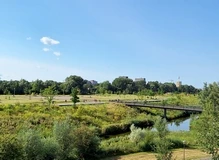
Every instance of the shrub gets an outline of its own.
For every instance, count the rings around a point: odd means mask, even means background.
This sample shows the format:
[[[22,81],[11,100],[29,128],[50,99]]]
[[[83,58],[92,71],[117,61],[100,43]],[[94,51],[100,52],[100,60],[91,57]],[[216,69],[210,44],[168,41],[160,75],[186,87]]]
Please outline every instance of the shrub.
[[[148,129],[143,129],[135,127],[133,123],[130,128],[131,132],[129,136],[128,136],[132,142],[136,143],[139,147],[139,150],[146,151],[151,151],[153,147],[154,133]]]
[[[122,133],[129,131],[130,124],[122,123],[118,124],[112,124],[104,126],[103,127],[101,133],[103,135],[114,135]]]
[[[74,135],[72,131],[74,130],[75,126],[71,125],[68,121],[63,121],[65,122],[56,122],[53,128],[53,135],[55,139],[58,143],[60,147],[60,150],[59,159],[66,160],[76,160],[77,158],[76,152],[76,148],[74,146]]]
[[[34,130],[30,130],[26,132],[23,136],[21,140],[22,140],[24,144],[24,148],[25,154],[26,159],[37,160],[43,159],[43,144],[41,140],[41,137],[38,131]]]
[[[24,153],[22,147],[22,146],[19,142],[17,138],[9,136],[5,137],[2,137],[0,140],[0,159],[3,160],[23,160]]]
[[[133,142],[138,143],[143,140],[146,136],[146,130],[144,129],[138,128],[133,125],[135,124],[132,124],[130,128],[131,132],[129,136],[130,140]]]
[[[101,146],[100,146],[103,153],[102,154],[103,157],[116,155],[127,154],[137,152],[141,151],[139,150],[139,145],[134,145],[133,142],[131,142],[128,136],[129,135],[124,135],[126,136],[119,136],[111,138],[106,140],[102,140],[101,142]]]
[[[58,159],[58,156],[60,152],[60,147],[57,141],[52,137],[46,137],[48,138],[44,138],[42,139],[43,149],[42,156],[44,160],[51,160]]]
[[[100,141],[100,140],[95,132],[95,130],[83,125],[77,128],[73,131],[74,137],[74,143],[73,141],[74,146],[77,150],[77,154],[79,159],[87,159],[85,160],[92,159],[96,159],[98,156]]]
[[[60,147],[60,151],[59,158],[62,160],[66,160],[93,159],[97,159],[97,154],[99,150],[100,139],[98,138],[96,133],[95,130],[86,126],[80,126],[78,127],[73,125],[67,121],[56,123],[55,122],[54,129],[54,133],[53,131],[54,136],[58,143]]]

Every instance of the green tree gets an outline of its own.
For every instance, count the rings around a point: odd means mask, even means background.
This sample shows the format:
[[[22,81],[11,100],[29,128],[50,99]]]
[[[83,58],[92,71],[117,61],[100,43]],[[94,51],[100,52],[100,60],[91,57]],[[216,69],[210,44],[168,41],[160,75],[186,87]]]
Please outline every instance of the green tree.
[[[160,86],[158,81],[149,81],[147,84],[147,89],[149,89],[153,91],[154,92],[158,92]]]
[[[117,92],[118,93],[133,93],[134,89],[134,85],[135,87],[133,80],[125,77],[119,77],[115,79],[114,80],[112,83],[113,87],[115,87],[115,89]]]
[[[50,86],[44,90],[42,94],[43,97],[45,97],[48,103],[48,106],[51,107],[51,105],[53,102],[54,98],[56,94],[56,91]]]
[[[80,101],[78,96],[78,92],[77,88],[76,88],[72,89],[71,97],[72,95],[71,102],[72,100],[74,107],[78,101],[79,103]]]
[[[71,93],[71,89],[73,88],[77,88],[81,91],[83,90],[83,86],[85,83],[85,81],[80,76],[72,75],[66,78],[64,83],[65,85],[65,90],[67,94],[70,94]]]
[[[197,141],[204,150],[208,153],[212,155],[212,159],[215,160],[219,159],[219,152],[218,148],[219,148],[219,121],[219,83],[214,83],[209,85],[205,84],[203,90],[200,95],[200,101],[203,108],[203,111],[196,122],[195,129],[196,129]]]
[[[166,119],[163,119],[159,117],[155,123],[155,127],[157,131],[157,134],[158,138],[155,142],[155,150],[157,153],[156,157],[157,159],[158,160],[171,160],[172,158],[172,151],[170,150],[171,144],[170,140],[167,139],[167,134],[168,136],[169,131],[167,127]]]
[[[38,80],[36,80],[32,82],[31,83],[32,88],[32,92],[39,94],[41,91],[42,90],[44,89],[44,84],[42,80],[36,79]]]
[[[139,92],[145,89],[146,87],[146,81],[145,80],[142,80],[134,82],[136,87],[136,90]]]
[[[112,93],[113,89],[113,88],[110,82],[109,81],[105,81],[101,83],[100,83],[97,88],[98,93],[105,94],[105,93],[109,93],[111,91]]]
[[[31,85],[30,84],[27,80],[23,79],[22,78],[19,82],[19,91],[17,91],[19,95],[20,94],[27,94],[25,95],[29,94],[29,90],[31,89]]]
[[[176,92],[177,90],[177,88],[175,84],[173,83],[165,82],[167,83],[160,84],[160,91],[164,93],[172,92]]]
[[[84,82],[81,92],[81,94],[91,94],[93,90],[94,86],[89,82],[90,81],[84,80]]]

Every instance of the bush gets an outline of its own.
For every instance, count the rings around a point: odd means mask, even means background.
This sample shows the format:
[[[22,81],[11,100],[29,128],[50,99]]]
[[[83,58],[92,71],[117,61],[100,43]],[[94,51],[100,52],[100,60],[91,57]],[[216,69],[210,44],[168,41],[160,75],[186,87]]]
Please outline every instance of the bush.
[[[130,124],[121,123],[119,124],[113,124],[107,125],[102,128],[101,134],[104,135],[114,135],[122,133],[129,131]]]
[[[139,143],[141,141],[146,137],[146,130],[144,129],[138,128],[133,125],[135,124],[132,124],[130,128],[131,132],[129,136],[130,140],[135,143]]]
[[[139,150],[146,151],[151,151],[153,147],[152,148],[153,144],[154,136],[153,132],[148,129],[143,129],[135,127],[133,123],[130,128],[131,132],[129,136],[128,136],[132,142],[133,142],[139,146]]]
[[[110,156],[125,154],[133,153],[138,152],[139,152],[139,146],[134,144],[130,140],[128,136],[129,135],[125,135],[125,136],[114,137],[106,140],[102,140],[101,143],[101,149],[103,153],[102,154],[103,157]]]
[[[75,127],[76,126],[71,125],[68,121],[63,121],[65,122],[60,122],[58,123],[56,122],[53,128],[53,135],[55,139],[58,143],[60,147],[60,150],[59,159],[66,160],[77,160],[76,149],[73,144],[74,144],[74,136],[73,131]]]
[[[24,156],[23,158],[24,153],[22,147],[22,146],[19,141],[14,137],[8,136],[6,137],[2,137],[0,140],[0,159],[3,160],[23,160]]]
[[[59,158],[62,160],[68,160],[97,159],[99,148],[100,140],[97,136],[95,129],[90,128],[85,126],[79,126],[79,127],[71,125],[68,121],[57,123],[54,126],[54,136],[57,141],[58,142],[60,147],[60,151]]]
[[[188,146],[183,143],[183,141],[176,139],[170,139],[171,144],[171,148],[175,148],[173,149],[178,148],[183,148],[184,146],[184,144],[187,148]]]
[[[37,160],[43,159],[43,144],[41,140],[41,137],[39,132],[35,130],[28,130],[21,138],[21,139],[23,142],[25,154],[26,159]]]
[[[49,138],[44,138],[42,139],[43,149],[42,156],[43,154],[43,159],[46,160],[51,160],[58,159],[58,158],[60,151],[60,147],[57,141],[52,137],[47,137]]]
[[[74,137],[74,143],[73,141],[74,146],[77,150],[77,154],[79,159],[87,159],[85,160],[92,159],[96,159],[98,156],[100,141],[100,140],[95,132],[95,130],[83,125],[77,128],[73,131]]]
[[[128,132],[129,130],[130,132],[130,127],[133,123],[135,126],[142,127],[147,127],[152,126],[153,122],[150,120],[129,120],[129,121],[121,123],[112,124],[103,126],[102,129],[101,134],[104,135],[115,135]]]

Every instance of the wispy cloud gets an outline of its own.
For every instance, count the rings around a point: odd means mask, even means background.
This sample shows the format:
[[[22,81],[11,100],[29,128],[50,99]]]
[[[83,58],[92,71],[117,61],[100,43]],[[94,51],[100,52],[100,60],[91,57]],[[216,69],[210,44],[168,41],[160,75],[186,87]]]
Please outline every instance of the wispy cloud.
[[[49,37],[42,37],[40,40],[43,44],[48,45],[55,45],[60,43],[60,42]]]
[[[43,51],[47,52],[51,50],[48,48],[43,48]]]
[[[53,52],[54,55],[58,57],[59,56],[62,54],[59,52]]]
[[[31,40],[32,38],[31,37],[27,37],[26,40]]]

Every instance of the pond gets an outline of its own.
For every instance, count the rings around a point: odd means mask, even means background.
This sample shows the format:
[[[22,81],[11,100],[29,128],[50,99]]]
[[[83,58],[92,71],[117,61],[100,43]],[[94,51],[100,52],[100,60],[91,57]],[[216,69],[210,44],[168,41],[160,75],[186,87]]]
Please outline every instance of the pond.
[[[190,126],[191,118],[189,117],[187,118],[179,119],[172,121],[174,122],[169,122],[168,125],[168,129],[171,131],[190,131]]]
[[[192,120],[193,118],[197,117],[198,117],[198,115],[194,115],[194,117],[192,118],[193,117],[188,117],[176,119],[171,121],[172,122],[166,122],[168,123],[167,127],[168,126],[169,131],[190,131],[190,124]],[[118,136],[122,136],[130,134],[130,131],[128,132],[115,135],[108,135],[108,138],[116,137]],[[154,131],[155,130],[153,126],[151,129],[152,130]]]

